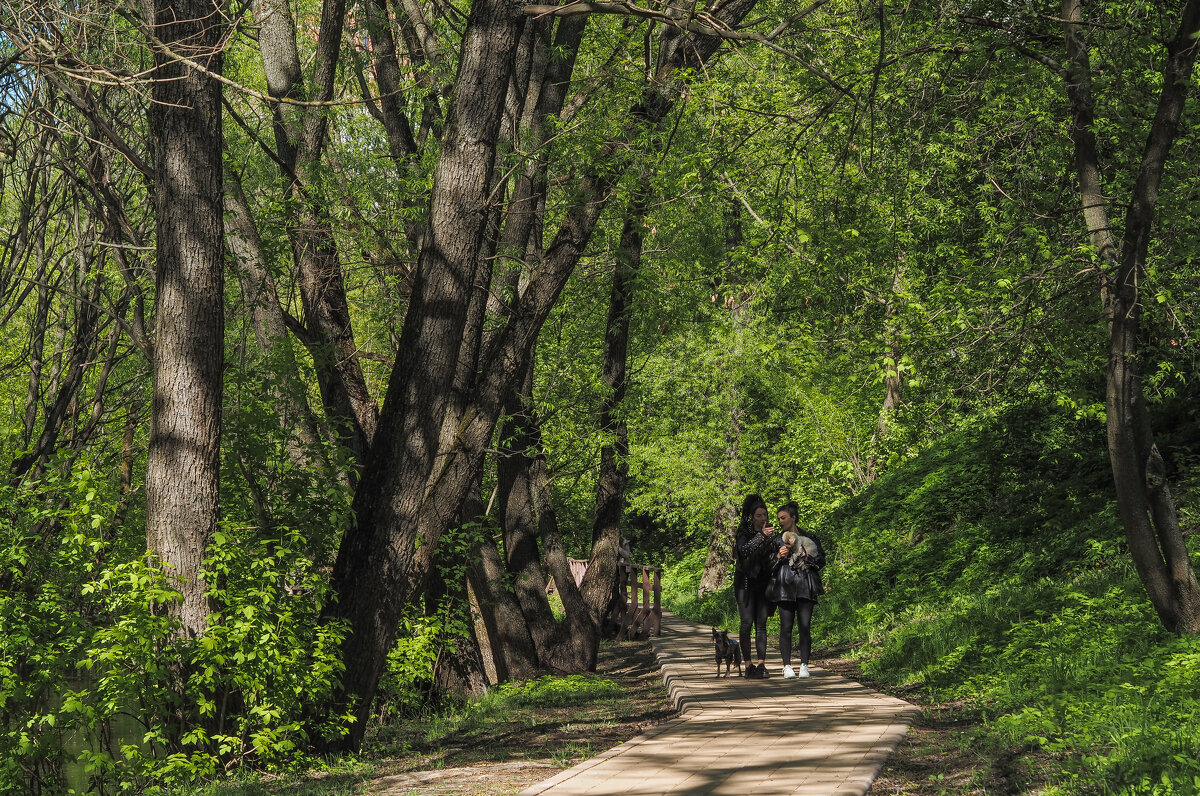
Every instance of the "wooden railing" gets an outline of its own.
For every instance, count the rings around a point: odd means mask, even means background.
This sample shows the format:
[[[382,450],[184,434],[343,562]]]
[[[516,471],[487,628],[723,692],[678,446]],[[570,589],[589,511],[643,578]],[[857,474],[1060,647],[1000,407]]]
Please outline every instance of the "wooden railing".
[[[619,563],[617,569],[613,598],[605,618],[605,624],[614,630],[617,640],[642,639],[661,635],[661,568],[630,563]],[[589,561],[580,559],[568,559],[572,574],[577,584],[581,584]]]
[[[614,600],[607,619],[619,626],[617,640],[640,639],[661,635],[661,568],[634,564],[619,564],[617,575],[617,586]]]

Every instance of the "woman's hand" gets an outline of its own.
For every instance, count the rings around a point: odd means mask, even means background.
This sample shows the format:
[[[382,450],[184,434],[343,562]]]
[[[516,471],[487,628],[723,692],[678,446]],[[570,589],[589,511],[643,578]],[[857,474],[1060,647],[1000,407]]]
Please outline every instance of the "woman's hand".
[[[781,559],[786,557],[790,552],[790,547],[785,545],[780,548],[777,553],[777,558]]]

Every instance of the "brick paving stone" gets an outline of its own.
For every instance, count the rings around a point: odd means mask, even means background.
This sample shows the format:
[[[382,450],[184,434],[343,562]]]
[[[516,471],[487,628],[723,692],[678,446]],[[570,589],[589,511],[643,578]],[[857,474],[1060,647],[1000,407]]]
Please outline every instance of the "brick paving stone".
[[[594,795],[657,796],[664,794],[731,796],[864,796],[883,763],[903,737],[916,710],[911,704],[879,693],[829,671],[814,666],[812,678],[784,680],[778,661],[767,663],[772,676],[766,680],[717,677],[710,630],[664,612],[661,637],[653,641],[668,692],[681,715],[522,792],[518,796],[571,796]]]

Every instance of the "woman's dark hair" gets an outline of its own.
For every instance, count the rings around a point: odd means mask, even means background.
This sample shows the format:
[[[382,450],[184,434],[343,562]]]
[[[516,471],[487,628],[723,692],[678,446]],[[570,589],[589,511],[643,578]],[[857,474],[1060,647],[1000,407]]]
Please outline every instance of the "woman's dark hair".
[[[787,512],[791,517],[794,520],[798,519],[798,504],[794,501],[789,501],[780,507],[778,511]]]
[[[759,508],[767,509],[766,503],[760,495],[752,493],[746,496],[742,504],[741,514],[739,524],[739,530],[746,530],[752,527],[753,517],[755,511]]]

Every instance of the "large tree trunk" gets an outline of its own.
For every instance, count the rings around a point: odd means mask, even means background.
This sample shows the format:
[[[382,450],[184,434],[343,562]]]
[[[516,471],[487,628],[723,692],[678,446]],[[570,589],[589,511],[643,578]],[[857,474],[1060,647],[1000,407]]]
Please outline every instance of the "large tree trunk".
[[[544,665],[550,656],[557,625],[546,594],[546,583],[538,544],[537,517],[530,481],[530,473],[536,452],[529,427],[532,423],[529,392],[532,384],[532,368],[528,366],[521,388],[512,390],[505,409],[506,421],[501,425],[499,455],[497,467],[497,510],[501,523],[507,569],[511,575],[515,594],[533,641],[539,661]]]
[[[601,451],[593,529],[593,547],[587,571],[581,587],[593,623],[600,628],[614,596],[621,522],[624,513],[629,447],[627,426],[622,415],[622,407],[627,388],[627,366],[630,320],[634,290],[642,262],[643,227],[649,199],[645,173],[626,211],[615,262],[605,336],[602,379],[608,391],[600,415],[600,432],[606,436]]]
[[[507,576],[503,561],[493,541],[486,538],[472,553],[472,560],[466,575],[488,635],[488,643],[498,682],[514,679],[521,680],[531,677],[536,673],[537,659],[534,645],[519,605],[506,586]]]
[[[500,0],[482,0],[473,4],[463,41],[459,75],[434,177],[428,240],[414,274],[409,306],[379,428],[355,500],[357,523],[345,536],[333,571],[338,613],[351,624],[344,646],[344,690],[358,698],[357,717],[346,742],[357,747],[385,659],[394,640],[399,613],[426,577],[431,550],[414,544],[424,521],[442,526],[459,507],[473,478],[462,478],[459,495],[450,494],[441,505],[426,500],[433,467],[445,468],[438,455],[456,449],[455,437],[465,429],[442,425],[453,400],[450,394],[463,337],[469,286],[474,285],[485,231],[496,139],[511,67],[523,22],[516,7]],[[474,453],[465,454],[468,476],[479,471]]]
[[[206,629],[209,607],[200,570],[206,545],[219,520],[219,479],[224,319],[223,311],[224,237],[222,186],[221,84],[211,75],[221,73],[226,18],[223,6],[210,0],[144,0],[144,14],[154,36],[169,49],[202,65],[208,73],[181,63],[156,46],[149,124],[153,153],[156,220],[156,331],[153,360],[153,397],[146,481],[147,547],[167,567],[183,599],[169,608],[187,634],[200,634]]]
[[[514,579],[514,589],[537,653],[539,666],[559,672],[580,672],[594,670],[597,653],[598,634],[579,587],[575,582],[557,527],[537,415],[532,406],[532,368],[531,364],[522,378],[522,387],[511,394],[505,413],[508,418],[501,430],[502,449],[498,469],[498,510],[502,521],[508,569]],[[556,585],[566,616],[562,622],[556,621],[546,595],[546,582],[538,539],[545,551],[545,563]]]
[[[1133,563],[1164,626],[1177,632],[1200,633],[1200,587],[1189,559],[1161,459],[1153,436],[1139,374],[1137,336],[1141,311],[1137,286],[1145,277],[1146,260],[1162,173],[1185,104],[1198,47],[1196,37],[1200,27],[1200,0],[1187,0],[1178,31],[1168,48],[1157,110],[1148,135],[1127,214],[1123,238],[1118,249],[1101,183],[1087,42],[1083,39],[1081,0],[1063,0],[1067,54],[1067,88],[1072,116],[1072,134],[1085,221],[1093,244],[1103,262],[1102,296],[1110,333],[1106,394],[1108,448],[1121,517]]]

